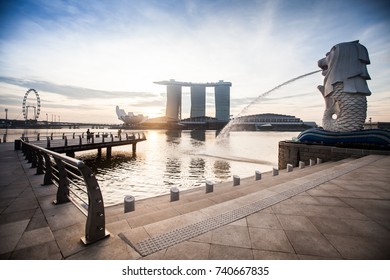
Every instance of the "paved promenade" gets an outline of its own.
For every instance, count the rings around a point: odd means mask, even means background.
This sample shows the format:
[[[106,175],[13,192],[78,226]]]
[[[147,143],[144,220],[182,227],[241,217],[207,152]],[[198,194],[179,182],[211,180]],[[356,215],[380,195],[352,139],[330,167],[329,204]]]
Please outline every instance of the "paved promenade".
[[[169,202],[169,196],[162,196],[136,202],[136,211],[124,214],[122,205],[106,208],[106,228],[110,233],[110,237],[85,247],[80,240],[84,233],[86,218],[72,203],[57,205],[52,204],[56,191],[54,185],[42,187],[43,175],[36,175],[24,159],[21,153],[13,150],[13,143],[1,143],[0,148],[0,259],[165,259],[270,259],[390,259],[390,156],[368,156],[364,158],[325,163],[302,169],[295,168],[293,172],[281,171],[279,175],[274,177],[269,173],[265,173],[260,181],[249,178],[241,180],[241,185],[233,187],[231,182],[215,185],[213,193],[206,194],[203,188],[180,193],[180,201]]]

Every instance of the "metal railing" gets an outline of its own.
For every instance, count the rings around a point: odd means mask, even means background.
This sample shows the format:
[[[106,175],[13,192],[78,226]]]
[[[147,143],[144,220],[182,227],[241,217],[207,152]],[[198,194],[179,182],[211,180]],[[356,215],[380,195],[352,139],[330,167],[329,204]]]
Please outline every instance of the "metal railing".
[[[99,185],[91,169],[87,167],[83,161],[72,158],[29,143],[27,139],[21,139],[21,149],[29,163],[31,163],[31,167],[37,169],[36,174],[44,174],[43,185],[55,184],[58,188],[56,196],[55,204],[60,204],[72,201],[87,217],[85,229],[85,236],[81,238],[84,244],[90,244],[100,240],[110,235],[105,228],[105,212],[103,199]],[[78,205],[75,199],[79,201],[83,202],[83,206]],[[74,194],[71,197],[70,193]]]

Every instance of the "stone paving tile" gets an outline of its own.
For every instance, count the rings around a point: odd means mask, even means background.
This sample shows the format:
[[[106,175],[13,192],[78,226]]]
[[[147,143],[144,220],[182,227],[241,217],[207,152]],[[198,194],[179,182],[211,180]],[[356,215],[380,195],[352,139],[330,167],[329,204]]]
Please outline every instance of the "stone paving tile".
[[[80,251],[85,249],[85,247],[80,240],[85,234],[85,223],[80,223],[58,230],[52,232],[59,246],[64,257],[66,258]]]
[[[374,192],[368,191],[362,192],[364,191],[355,191],[353,192],[356,198],[360,198],[375,199],[382,199],[382,197],[378,194]]]
[[[306,255],[311,255],[324,257],[337,258],[341,258],[340,254],[336,250],[323,235],[318,232],[313,232],[291,231],[285,231],[289,239],[297,254]]]
[[[116,221],[109,223],[106,220],[106,231],[107,229],[110,233],[111,234],[118,235],[119,233],[127,231],[131,229],[129,225],[126,220],[118,220],[120,221]]]
[[[310,216],[308,218],[321,233],[324,234],[328,233],[329,234],[341,234],[346,235],[351,233],[351,226],[347,224],[344,220],[337,218],[322,217]]]
[[[230,223],[230,225],[237,226],[246,226],[244,227],[248,226],[247,219],[248,218],[243,218],[234,222]]]
[[[378,186],[374,186],[372,180],[368,181],[359,181],[343,180],[339,180],[337,179],[332,182],[339,186],[343,189],[349,191],[363,192],[370,191],[384,191],[384,189]]]
[[[302,255],[298,254],[296,255],[299,260],[340,260],[340,258],[325,257],[310,255]]]
[[[296,215],[303,215],[304,213],[301,208],[300,205],[296,204],[295,204],[290,200],[288,199],[284,201],[272,206],[271,208],[273,212],[273,213],[277,214]]]
[[[375,192],[375,194],[377,194],[381,199],[385,199],[390,200],[390,191],[382,191],[378,192]]]
[[[113,236],[112,237],[104,239],[100,241],[93,246],[88,246],[83,250],[67,258],[67,259],[72,260],[128,260],[137,259],[141,256],[132,248],[125,243],[117,237]]]
[[[307,191],[306,193],[312,196],[318,197],[319,196],[324,197],[328,197],[332,195],[328,192],[324,190],[320,189],[317,187],[313,189]]]
[[[26,229],[26,231],[28,231],[40,228],[48,227],[48,224],[44,215],[41,209],[39,208],[37,208]]]
[[[268,251],[260,250],[253,250],[254,259],[257,260],[298,260],[297,254],[278,252]]]
[[[208,259],[213,260],[252,260],[254,259],[252,250],[248,248],[244,248],[228,246],[220,245],[216,245],[212,244],[210,249],[210,253]]]
[[[143,257],[139,259],[146,260],[163,260],[164,255],[167,249],[164,249],[159,251],[144,257]]]
[[[365,237],[370,237],[374,239],[379,238],[390,239],[390,231],[385,228],[377,223],[373,221],[359,220],[347,219],[343,219],[343,220],[351,229],[350,234]]]
[[[247,217],[247,222],[249,227],[255,227],[269,229],[282,229],[282,228],[275,214],[273,214],[258,212]]]
[[[190,241],[196,242],[211,243],[213,233],[214,232],[210,231],[208,232],[207,232],[198,236],[191,238]]]
[[[333,184],[334,180],[330,181],[324,183],[314,189],[319,190],[327,192],[329,194],[331,194],[330,191],[346,191],[343,188],[334,183]]]
[[[370,260],[379,259],[390,259],[390,243],[389,239],[375,239],[362,237],[346,236],[337,235],[325,234],[325,236],[340,253],[344,258],[353,260],[360,259],[372,259]]]
[[[54,231],[65,228],[78,223],[86,221],[86,217],[71,203],[67,203],[54,208],[50,210],[44,212],[47,218],[48,223],[52,231]]]
[[[151,238],[151,237],[148,233],[144,228],[145,227],[139,227],[137,228],[128,230],[119,234],[119,237],[123,240],[128,244],[132,246],[144,240]]]
[[[390,204],[387,200],[375,199],[371,199],[357,198],[359,199],[351,198],[343,198],[342,200],[346,203],[353,207],[353,208],[358,209],[372,208],[379,209],[390,210]]]
[[[267,229],[255,228],[250,227],[249,230],[251,242],[251,245],[253,249],[284,252],[291,253],[295,253],[295,252],[290,243],[284,231],[282,230]]]
[[[165,253],[163,257],[163,259],[168,260],[203,260],[208,259],[210,248],[210,244],[201,243],[195,242],[186,241],[184,242],[183,242],[168,248]]]
[[[318,232],[317,228],[314,226],[306,216],[286,215],[277,215],[277,217],[284,230],[301,231]]]
[[[299,207],[301,208],[302,212],[306,214],[306,216],[328,217],[341,218],[360,219],[365,220],[369,219],[367,217],[359,212],[353,208],[349,207],[324,206],[320,205],[300,205]]]
[[[227,225],[219,228],[213,231],[212,239],[211,243],[214,244],[222,245],[239,247],[246,248],[251,248],[251,244],[249,235],[248,230],[246,227],[238,226]]]
[[[292,197],[291,200],[296,204],[301,204],[316,205],[320,205],[320,203],[317,199],[313,197],[308,195],[302,196],[297,195],[297,196]]]
[[[349,205],[344,202],[339,198],[335,197],[321,196],[315,196],[315,198],[319,203],[319,205],[328,206],[334,206],[345,207],[349,207]]]
[[[10,259],[17,260],[60,260],[64,258],[61,254],[60,250],[57,245],[57,244],[54,240],[49,242],[30,247],[28,247],[18,250],[15,251],[11,254]]]
[[[28,247],[30,247],[49,242],[54,240],[54,237],[49,227],[43,227],[45,228],[40,228],[28,231],[25,231],[22,236],[15,249],[16,250],[22,249]]]
[[[55,197],[58,190],[58,189],[53,183],[52,185],[42,186],[40,186],[33,188],[35,196],[38,198],[48,196]]]
[[[27,227],[30,220],[29,219],[27,220],[22,220],[8,223],[2,224],[1,223],[0,232],[0,238],[15,234],[20,234],[20,236],[21,236]]]
[[[27,197],[28,198],[23,198],[18,197],[13,201],[11,205],[6,208],[2,213],[6,214],[8,213],[17,212],[25,210],[34,210],[38,208],[40,206],[39,205],[36,199]]]
[[[3,255],[12,252],[16,247],[19,241],[27,227],[29,222],[29,220],[19,220],[21,221],[17,221],[8,223],[4,223],[0,225],[0,255],[5,256]]]

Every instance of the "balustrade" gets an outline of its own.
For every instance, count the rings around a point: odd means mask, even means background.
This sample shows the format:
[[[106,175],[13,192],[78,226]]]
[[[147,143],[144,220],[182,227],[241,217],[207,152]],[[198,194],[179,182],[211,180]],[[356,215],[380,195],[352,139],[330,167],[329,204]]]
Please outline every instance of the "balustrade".
[[[110,235],[105,228],[105,212],[103,199],[99,185],[91,169],[86,166],[84,162],[49,150],[30,143],[26,137],[21,140],[21,148],[26,158],[32,165],[32,167],[37,168],[36,174],[44,174],[43,185],[56,184],[57,190],[55,204],[60,204],[72,201],[87,217],[85,232],[85,236],[81,238],[84,244],[90,244],[100,240]],[[87,205],[87,211],[76,202],[81,201],[83,205]],[[75,188],[70,188],[71,184]],[[50,145],[49,136],[48,143]]]

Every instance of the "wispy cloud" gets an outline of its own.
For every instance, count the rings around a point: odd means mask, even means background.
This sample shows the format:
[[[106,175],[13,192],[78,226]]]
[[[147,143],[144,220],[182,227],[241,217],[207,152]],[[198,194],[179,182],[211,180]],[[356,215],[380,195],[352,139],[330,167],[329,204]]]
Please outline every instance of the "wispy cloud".
[[[4,7],[8,15],[0,18],[0,82],[23,87],[30,87],[53,94],[47,104],[53,107],[56,93],[64,107],[72,100],[81,106],[85,102],[100,104],[102,117],[108,118],[109,106],[117,103],[130,106],[129,110],[146,110],[148,105],[156,110],[164,111],[165,97],[160,95],[166,88],[153,84],[153,81],[173,78],[177,80],[203,82],[223,80],[232,82],[231,96],[232,114],[237,114],[240,109],[262,93],[291,78],[317,69],[317,61],[336,43],[360,39],[372,55],[369,70],[373,79],[369,84],[373,92],[372,100],[376,102],[375,92],[390,93],[387,82],[390,72],[388,65],[390,38],[382,35],[389,33],[390,19],[386,13],[389,4],[385,1],[289,1],[245,1],[223,0],[210,1],[202,0],[170,1],[60,1],[38,0],[34,1],[24,1],[23,5],[9,4]],[[296,99],[302,101],[309,106],[313,99],[310,94],[322,81],[322,77],[313,77],[288,88],[290,92],[285,94],[278,92],[272,95],[274,103]],[[318,103],[322,102],[321,96],[317,95]],[[304,115],[307,111],[303,110],[297,113]]]
[[[113,91],[108,91],[92,89],[80,87],[65,85],[60,85],[44,81],[30,80],[6,77],[0,77],[0,82],[1,82],[27,88],[32,88],[38,91],[42,91],[49,92],[57,94],[62,95],[70,99],[78,100],[83,99],[90,99],[121,98],[126,98],[130,97],[137,98],[156,98],[157,94],[146,92],[135,92]]]

